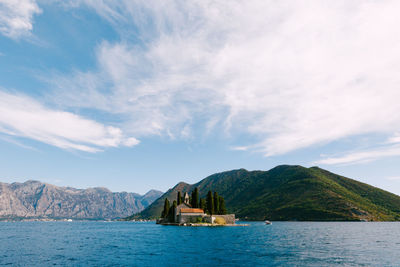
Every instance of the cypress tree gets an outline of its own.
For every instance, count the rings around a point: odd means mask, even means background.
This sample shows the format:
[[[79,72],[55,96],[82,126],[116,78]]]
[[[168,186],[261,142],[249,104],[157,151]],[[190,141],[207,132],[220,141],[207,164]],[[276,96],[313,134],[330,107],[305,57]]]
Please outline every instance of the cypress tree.
[[[196,196],[197,208],[200,207],[199,199],[200,197],[199,193],[199,189],[197,187],[195,188]]]
[[[219,214],[219,197],[217,192],[214,192],[214,198],[213,196],[214,200],[213,198],[214,202],[214,210],[215,214]]]
[[[174,200],[169,212],[169,216],[168,217],[170,222],[175,222],[175,214],[177,206],[177,202],[178,201]]]
[[[200,199],[200,205],[199,205],[202,210],[203,208],[203,211],[206,211],[206,207],[207,208],[205,199],[201,198]]]
[[[207,210],[208,214],[211,214],[209,215],[215,214],[214,209],[214,201],[213,196],[211,191],[209,191],[207,195]]]
[[[221,196],[219,196],[219,210],[218,214],[223,215],[225,215],[227,212],[225,205],[225,202],[223,197]]]
[[[168,214],[169,214],[170,204],[168,198],[166,198],[164,204],[164,208],[162,214],[161,218],[162,217],[163,218],[167,218]]]
[[[192,193],[192,204],[191,204],[193,208],[199,208],[199,192],[197,186]]]
[[[181,195],[182,200],[181,200],[183,204],[185,202],[185,198],[186,192],[183,192],[182,197]]]
[[[178,191],[177,200],[177,205],[183,204],[182,203],[182,198],[181,193],[182,192]]]

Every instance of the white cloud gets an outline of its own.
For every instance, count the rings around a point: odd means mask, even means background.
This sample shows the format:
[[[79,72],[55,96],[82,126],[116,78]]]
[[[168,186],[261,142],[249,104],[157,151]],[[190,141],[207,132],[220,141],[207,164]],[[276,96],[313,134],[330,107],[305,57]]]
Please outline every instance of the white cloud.
[[[35,0],[0,0],[0,33],[8,37],[15,39],[19,38],[23,36],[29,35],[33,27],[33,18],[35,14],[40,14],[41,10],[38,6]]]
[[[400,143],[400,133],[396,133],[396,134],[390,137],[387,141],[388,143],[392,143],[392,144],[396,143]]]
[[[59,89],[63,105],[94,108],[121,115],[125,118],[124,130],[141,135],[155,134],[181,137],[181,133],[219,130],[231,136],[250,135],[255,142],[248,148],[260,151],[268,156],[281,154],[318,144],[324,144],[350,136],[377,133],[389,136],[398,131],[400,123],[400,89],[400,52],[398,48],[400,33],[399,1],[259,1],[101,1],[83,1],[115,26],[123,41],[116,43],[103,42],[97,49],[98,69],[85,73],[78,72],[66,77],[56,77],[54,83]],[[379,155],[394,154],[389,151],[376,151],[375,156],[359,153],[341,161],[352,161],[375,158]],[[187,127],[196,127],[191,132]]]
[[[236,151],[247,151],[249,148],[245,146],[237,146],[235,147],[231,147],[231,150]]]
[[[392,176],[390,177],[385,178],[390,181],[400,181],[400,176]]]
[[[317,164],[335,165],[340,164],[351,164],[364,163],[376,160],[382,158],[396,156],[400,156],[400,145],[395,145],[391,146],[388,146],[369,150],[353,152],[354,153],[349,153],[345,155],[336,157],[330,157],[314,162]]]
[[[133,146],[139,143],[137,139],[125,136],[121,129],[115,127],[103,125],[99,123],[68,112],[53,110],[45,107],[36,101],[26,96],[12,94],[0,91],[0,132],[12,136],[29,138],[35,140],[65,149],[70,149],[91,152],[97,152],[108,147]]]

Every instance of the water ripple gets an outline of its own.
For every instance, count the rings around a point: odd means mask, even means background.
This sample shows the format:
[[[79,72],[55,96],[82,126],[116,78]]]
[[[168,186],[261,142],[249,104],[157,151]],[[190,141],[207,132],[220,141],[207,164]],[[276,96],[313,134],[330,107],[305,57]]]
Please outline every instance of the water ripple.
[[[105,224],[101,222],[76,222],[72,223],[54,222],[17,222],[15,223],[0,223],[0,265],[29,266],[65,265],[84,266],[129,266],[136,265],[145,266],[182,265],[259,266],[400,266],[398,258],[400,230],[400,223],[305,222],[275,222],[268,227],[262,223],[250,223],[250,227],[200,228],[166,227],[149,223],[115,222]]]

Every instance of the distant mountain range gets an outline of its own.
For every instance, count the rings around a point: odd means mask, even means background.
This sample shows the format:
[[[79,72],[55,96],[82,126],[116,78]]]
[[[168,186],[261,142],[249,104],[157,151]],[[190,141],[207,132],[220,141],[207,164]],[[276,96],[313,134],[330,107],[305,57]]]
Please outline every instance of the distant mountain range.
[[[60,187],[36,181],[29,181],[22,183],[0,183],[0,219],[43,219],[47,218],[52,219],[61,219],[65,218],[78,219],[111,219],[122,218],[134,213],[140,212],[155,200],[159,198],[163,193],[155,190],[151,190],[144,195],[124,192],[114,193],[105,188],[76,189],[69,187]]]
[[[171,201],[175,200],[178,191],[191,192],[195,187],[199,188],[200,196],[204,198],[209,190],[216,191],[224,197],[229,212],[235,213],[237,217],[249,220],[288,220],[311,221],[351,220],[388,221],[400,220],[400,197],[396,195],[380,189],[327,171],[317,167],[307,168],[300,166],[281,165],[267,171],[248,171],[244,169],[235,170],[214,174],[192,185],[181,182],[167,192],[140,213],[129,217],[126,219],[143,218],[156,218],[160,216],[165,197]]]

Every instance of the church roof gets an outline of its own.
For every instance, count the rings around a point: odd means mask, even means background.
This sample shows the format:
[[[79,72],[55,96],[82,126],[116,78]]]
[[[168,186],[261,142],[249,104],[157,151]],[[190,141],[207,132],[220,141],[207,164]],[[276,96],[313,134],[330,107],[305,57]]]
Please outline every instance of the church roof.
[[[182,213],[204,213],[203,209],[193,208],[183,208],[179,211]]]

